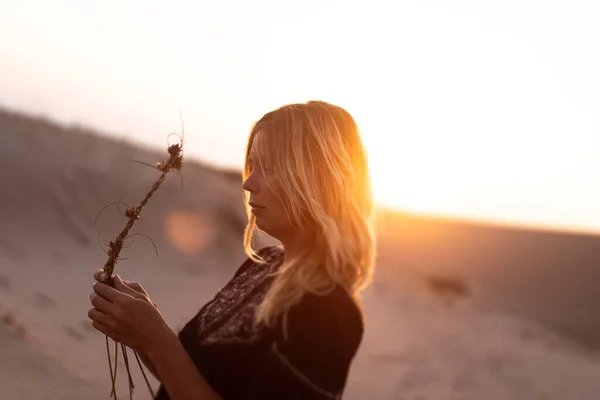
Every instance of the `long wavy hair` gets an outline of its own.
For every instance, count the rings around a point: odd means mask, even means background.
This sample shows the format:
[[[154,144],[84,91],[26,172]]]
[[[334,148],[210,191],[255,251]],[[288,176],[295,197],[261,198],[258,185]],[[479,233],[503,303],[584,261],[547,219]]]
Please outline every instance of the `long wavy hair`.
[[[306,103],[286,105],[264,115],[252,128],[247,145],[243,179],[247,178],[251,171],[249,160],[252,154],[260,164],[269,159],[269,171],[266,183],[280,199],[291,223],[301,231],[309,231],[311,240],[304,252],[291,259],[286,255],[264,300],[257,310],[257,321],[273,327],[279,316],[285,318],[289,309],[300,301],[306,293],[325,294],[340,284],[359,303],[357,294],[371,282],[374,267],[375,255],[374,210],[367,156],[358,127],[353,117],[344,108],[322,101],[310,101]],[[256,227],[256,220],[248,205],[249,192],[245,192],[248,220],[243,239],[245,254],[259,262],[263,261],[252,247],[252,240]]]

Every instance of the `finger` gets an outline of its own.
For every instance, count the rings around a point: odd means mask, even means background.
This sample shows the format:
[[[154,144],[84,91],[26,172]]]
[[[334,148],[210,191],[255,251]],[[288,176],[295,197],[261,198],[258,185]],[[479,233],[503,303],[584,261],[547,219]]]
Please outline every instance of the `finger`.
[[[100,311],[106,314],[110,314],[113,306],[113,303],[112,303],[99,295],[95,292],[90,293],[90,301],[93,306]]]
[[[114,303],[120,301],[122,301],[131,296],[127,294],[123,293],[108,285],[104,283],[96,281],[93,285],[93,290],[99,295],[110,302]]]
[[[99,269],[94,272],[94,279],[95,279],[100,282],[106,282],[106,274],[103,269]]]
[[[143,287],[139,283],[134,281],[122,280],[122,281],[125,285],[139,293],[141,293],[147,295],[147,293]]]
[[[124,283],[120,276],[116,275],[113,280],[114,288],[119,291],[123,293],[127,294],[135,298],[142,299],[146,299],[147,297],[145,294],[138,291],[129,286]]]
[[[95,329],[108,336],[110,336],[110,331],[107,326],[102,324],[98,322],[93,320],[92,323],[92,325]]]
[[[107,325],[96,321],[92,321],[92,326],[97,330],[117,342],[122,343],[124,338],[120,335],[116,333]]]
[[[88,311],[88,316],[92,321],[103,324],[103,325],[108,326],[112,323],[112,318],[108,315],[102,312],[95,308],[93,308]]]

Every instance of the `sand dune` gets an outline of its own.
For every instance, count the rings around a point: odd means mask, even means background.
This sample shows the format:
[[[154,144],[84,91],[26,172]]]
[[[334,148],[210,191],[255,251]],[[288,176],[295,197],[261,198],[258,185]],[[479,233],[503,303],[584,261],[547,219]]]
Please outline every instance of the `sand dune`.
[[[0,352],[3,361],[0,365],[0,398],[5,399],[50,399],[79,400],[83,398],[90,399],[106,399],[106,388],[76,376],[63,367],[61,361],[51,358],[35,349],[31,342],[19,331],[15,331],[0,324]]]
[[[594,290],[600,262],[599,237],[519,230],[397,214],[386,215],[380,237],[380,256],[374,284],[364,295],[368,330],[351,374],[346,399],[448,399],[465,400],[596,399],[600,389],[600,356],[593,350],[599,346],[600,324],[594,308],[600,299]],[[126,159],[131,158],[151,163],[161,160],[165,153],[102,137],[81,129],[69,129],[29,117],[0,111],[0,167],[9,173],[0,174],[0,337],[0,399],[108,399],[109,380],[103,336],[91,329],[87,314],[92,271],[102,265],[106,258],[96,238],[100,229],[102,240],[111,239],[124,223],[115,205],[108,208],[93,225],[98,210],[126,194],[124,201],[137,202],[156,177],[156,172]],[[134,230],[152,237],[161,257],[156,260],[151,243],[139,235],[122,256],[131,258],[118,264],[117,271],[126,278],[142,282],[174,329],[180,327],[228,278],[243,257],[239,241],[245,220],[241,200],[239,183],[233,174],[188,160],[183,171],[184,191],[176,175],[170,176],[149,205]],[[137,399],[149,398],[138,373]],[[127,389],[123,379],[120,391]]]

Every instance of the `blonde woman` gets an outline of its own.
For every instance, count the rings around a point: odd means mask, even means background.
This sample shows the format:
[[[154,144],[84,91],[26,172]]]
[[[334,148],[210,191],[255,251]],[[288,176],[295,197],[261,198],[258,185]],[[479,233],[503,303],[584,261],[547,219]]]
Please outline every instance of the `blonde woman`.
[[[343,108],[321,101],[311,101],[307,103],[287,105],[266,114],[252,127],[247,146],[243,182],[249,221],[245,231],[244,244],[248,258],[224,287],[176,334],[167,325],[139,283],[123,281],[117,276],[113,288],[103,283],[102,270],[96,271],[89,316],[97,330],[139,351],[145,364],[161,383],[156,400],[263,399],[341,399],[350,367],[362,340],[363,320],[358,294],[370,281],[374,263],[373,206],[367,160],[357,125],[351,115]],[[267,247],[256,252],[251,248],[252,235],[257,227],[280,241],[281,246]]]

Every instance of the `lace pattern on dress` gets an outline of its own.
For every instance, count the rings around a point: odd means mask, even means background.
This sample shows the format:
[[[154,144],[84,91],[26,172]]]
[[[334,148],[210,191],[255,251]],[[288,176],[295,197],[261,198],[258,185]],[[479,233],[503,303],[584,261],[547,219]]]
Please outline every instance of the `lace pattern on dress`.
[[[237,276],[230,280],[200,312],[196,319],[198,336],[201,344],[207,344],[229,342],[251,342],[261,337],[265,327],[255,326],[255,311],[265,297],[272,279],[269,275],[276,270],[283,260],[283,250],[278,247],[273,247],[266,254],[260,255],[265,259],[266,264],[253,263]]]

